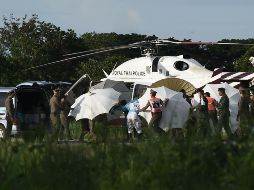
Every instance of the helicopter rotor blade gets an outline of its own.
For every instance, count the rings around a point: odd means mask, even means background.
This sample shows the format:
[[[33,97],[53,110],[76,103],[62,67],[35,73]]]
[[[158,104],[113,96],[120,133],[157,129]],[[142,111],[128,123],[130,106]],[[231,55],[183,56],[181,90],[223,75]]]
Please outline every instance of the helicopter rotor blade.
[[[157,45],[172,44],[178,44],[182,45],[180,44],[187,45],[233,45],[248,46],[254,46],[254,44],[247,44],[241,43],[225,42],[197,42],[181,41],[173,41],[167,40],[161,39],[163,40],[156,40],[155,43]]]
[[[51,62],[44,64],[43,64],[25,69],[25,71],[36,69],[51,65],[68,61],[70,61],[86,57],[102,53],[118,50],[130,48],[135,48],[140,46],[140,44],[139,43],[135,44],[137,43],[133,44],[126,45],[120,46],[118,46],[106,48],[97,49],[97,51],[93,50],[89,51],[84,51],[89,53],[82,55],[80,55],[63,59],[57,61]],[[75,53],[71,55],[74,55],[79,53]]]
[[[119,49],[122,49],[122,47],[131,48],[138,48],[142,42],[138,42],[136,43],[131,44],[122,46],[116,46],[101,48],[90,50],[78,52],[67,54],[63,55],[63,57],[73,56],[74,55],[83,54],[95,52],[99,52],[101,51],[114,49],[111,51]]]
[[[227,42],[200,42],[180,41],[174,41],[163,39],[156,39],[158,40],[147,41],[143,41],[130,44],[126,45],[109,47],[85,51],[73,53],[62,55],[65,57],[70,57],[68,58],[67,58],[52,62],[32,67],[25,69],[25,71],[40,68],[51,65],[68,61],[70,61],[90,56],[102,53],[113,51],[130,48],[154,48],[157,46],[166,46],[170,44],[187,45],[231,45],[250,46],[254,46],[254,44],[235,43]]]
[[[101,51],[112,49],[116,50],[120,48],[121,50],[122,48],[122,46],[110,46],[112,47],[107,47],[101,48],[90,50],[78,52],[66,54],[62,56],[64,57],[71,56],[80,54],[84,54],[89,53]],[[146,41],[139,41],[141,42],[136,42],[131,44],[125,45],[124,46],[124,47],[129,48],[138,48],[142,46],[144,46],[145,43],[150,43]],[[125,47],[128,46],[130,47]]]

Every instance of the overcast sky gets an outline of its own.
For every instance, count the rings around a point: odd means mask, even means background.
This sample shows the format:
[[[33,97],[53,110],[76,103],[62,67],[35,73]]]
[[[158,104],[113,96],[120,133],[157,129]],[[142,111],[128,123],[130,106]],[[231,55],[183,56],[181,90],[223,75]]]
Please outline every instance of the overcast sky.
[[[191,39],[195,41],[215,41],[223,39],[230,39],[235,38],[239,39],[254,38],[254,0],[0,0],[0,15],[8,17],[11,13],[16,17],[23,17],[26,13],[29,17],[33,14],[37,14],[40,20],[53,23],[54,25],[59,26],[64,30],[69,29],[73,29],[77,34],[81,34],[94,31],[99,33],[104,32],[114,32],[123,34],[130,33],[134,33],[150,35],[155,35],[162,38],[174,37],[179,40],[183,40],[184,38]],[[3,18],[0,22],[0,27],[3,27]]]

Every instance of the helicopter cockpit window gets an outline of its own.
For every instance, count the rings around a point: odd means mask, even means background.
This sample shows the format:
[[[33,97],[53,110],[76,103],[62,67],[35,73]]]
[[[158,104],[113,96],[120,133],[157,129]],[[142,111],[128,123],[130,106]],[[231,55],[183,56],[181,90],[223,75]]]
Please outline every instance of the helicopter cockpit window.
[[[178,61],[174,63],[175,70],[176,69],[180,71],[183,71],[188,69],[189,67],[189,66],[186,62],[180,61]]]

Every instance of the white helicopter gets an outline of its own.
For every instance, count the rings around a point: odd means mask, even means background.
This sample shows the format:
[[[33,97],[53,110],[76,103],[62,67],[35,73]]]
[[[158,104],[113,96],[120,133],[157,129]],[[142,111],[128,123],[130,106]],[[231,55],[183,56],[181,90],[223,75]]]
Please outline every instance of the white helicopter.
[[[196,88],[200,88],[209,83],[228,82],[235,86],[239,85],[241,81],[249,81],[254,79],[254,73],[248,72],[223,72],[223,68],[219,68],[212,71],[208,70],[197,61],[193,59],[188,56],[181,55],[177,56],[164,56],[160,57],[156,56],[153,56],[153,49],[145,49],[144,57],[132,59],[123,63],[112,71],[109,75],[105,72],[104,72],[107,78],[112,80],[123,81],[127,83],[154,83],[160,80],[170,78],[175,78],[182,79],[189,82]],[[254,45],[252,44],[228,43],[199,42],[176,42],[165,40],[159,40],[152,42],[157,46],[171,43],[178,44],[184,44],[217,45]]]
[[[249,82],[254,79],[254,73],[248,72],[223,72],[223,68],[219,68],[212,71],[208,70],[197,61],[187,56],[182,55],[176,56],[155,56],[156,50],[158,50],[158,46],[163,46],[173,44],[184,44],[207,45],[242,45],[253,46],[254,44],[228,43],[208,42],[178,42],[166,40],[156,40],[147,42],[148,41],[139,42],[123,46],[104,48],[88,51],[64,55],[72,57],[61,60],[30,68],[31,69],[43,67],[49,65],[81,58],[93,55],[116,50],[130,48],[142,48],[144,56],[127,61],[115,68],[108,74],[104,71],[103,71],[106,76],[102,81],[108,79],[116,81],[122,81],[126,83],[139,84],[149,86],[159,81],[170,79],[171,82],[167,86],[172,88],[172,82],[175,90],[187,89],[187,93],[192,93],[194,89],[200,88],[209,83],[229,82],[233,86],[238,88],[242,81]],[[185,86],[192,86],[189,90]]]

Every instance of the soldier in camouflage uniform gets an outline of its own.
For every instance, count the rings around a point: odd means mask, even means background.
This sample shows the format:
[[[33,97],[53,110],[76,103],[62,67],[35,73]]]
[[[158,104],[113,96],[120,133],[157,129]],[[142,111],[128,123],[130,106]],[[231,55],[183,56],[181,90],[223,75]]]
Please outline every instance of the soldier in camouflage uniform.
[[[218,124],[217,128],[218,134],[220,137],[222,130],[223,126],[226,132],[228,137],[231,137],[232,135],[232,133],[229,124],[229,118],[230,114],[229,107],[229,99],[225,92],[225,88],[218,88],[219,96],[220,94],[221,98],[218,104],[217,105],[219,119],[218,120]]]
[[[250,99],[247,93],[246,94],[246,90],[240,90],[240,98],[238,104],[238,110],[237,121],[241,121],[240,122],[241,131],[246,134],[249,132],[250,116],[249,108],[250,100]]]
[[[199,137],[205,137],[209,136],[210,133],[209,128],[208,111],[208,103],[207,99],[204,95],[204,91],[202,89],[198,89],[197,91],[199,96],[199,100],[198,104],[195,108],[196,110],[197,128],[197,133]]]

